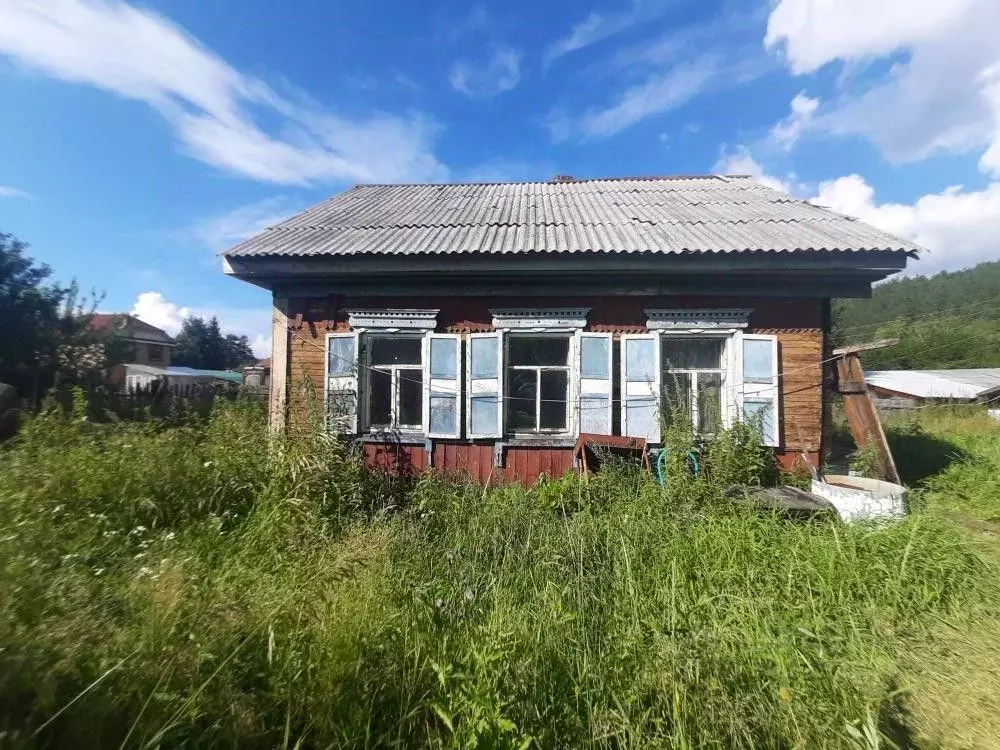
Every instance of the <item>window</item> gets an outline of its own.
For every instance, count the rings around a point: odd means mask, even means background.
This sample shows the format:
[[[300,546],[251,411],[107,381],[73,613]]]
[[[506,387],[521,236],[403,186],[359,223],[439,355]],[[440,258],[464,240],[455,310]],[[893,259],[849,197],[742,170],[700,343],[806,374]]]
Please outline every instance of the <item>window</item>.
[[[726,339],[719,337],[698,337],[690,336],[676,337],[664,336],[661,341],[661,360],[662,408],[665,421],[669,423],[680,416],[689,419],[697,434],[713,434],[723,426],[723,402],[722,393],[724,385]]]
[[[147,344],[148,360],[151,363],[160,363],[164,361],[164,355],[163,346],[155,344]]]
[[[570,335],[543,335],[512,334],[507,337],[505,384],[505,427],[512,432],[531,433],[564,432],[568,430],[569,374]]]
[[[423,420],[423,373],[422,340],[420,336],[404,335],[375,334],[367,337],[368,365],[366,372],[366,409],[368,426],[373,429],[398,429],[421,430]]]

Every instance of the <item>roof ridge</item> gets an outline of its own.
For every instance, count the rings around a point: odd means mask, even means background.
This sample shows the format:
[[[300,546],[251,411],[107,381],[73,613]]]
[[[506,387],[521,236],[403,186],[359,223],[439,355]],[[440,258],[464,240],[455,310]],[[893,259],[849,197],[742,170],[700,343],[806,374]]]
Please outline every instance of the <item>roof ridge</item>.
[[[555,180],[480,180],[437,182],[359,183],[354,184],[351,189],[362,188],[387,187],[444,187],[467,186],[515,185],[568,185],[584,183],[622,181],[645,181],[649,182],[664,181],[676,181],[716,179],[725,182],[732,180],[746,179],[753,180],[752,175],[722,175],[710,173],[704,174],[670,175],[652,175],[612,176],[577,178],[559,181]]]

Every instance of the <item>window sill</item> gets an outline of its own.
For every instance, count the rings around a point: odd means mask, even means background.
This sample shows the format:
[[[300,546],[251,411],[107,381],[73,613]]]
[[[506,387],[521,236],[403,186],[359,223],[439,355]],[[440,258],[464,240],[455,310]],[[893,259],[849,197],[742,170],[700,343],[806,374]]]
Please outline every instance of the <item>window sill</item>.
[[[383,431],[381,432],[369,432],[358,435],[356,439],[361,442],[368,443],[423,444],[427,439],[423,433],[408,431]]]

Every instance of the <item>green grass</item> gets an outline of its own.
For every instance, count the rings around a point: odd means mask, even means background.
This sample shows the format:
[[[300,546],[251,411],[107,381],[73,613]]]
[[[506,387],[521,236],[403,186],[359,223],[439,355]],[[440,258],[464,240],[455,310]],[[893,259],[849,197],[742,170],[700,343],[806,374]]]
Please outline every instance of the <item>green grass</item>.
[[[0,461],[0,746],[194,746],[777,747],[871,747],[924,730],[911,720],[909,683],[937,688],[913,670],[913,649],[941,645],[940,624],[973,618],[993,601],[992,561],[947,514],[934,478],[927,479],[922,511],[895,525],[847,525],[828,520],[799,523],[737,511],[720,500],[724,485],[769,473],[762,450],[739,432],[728,433],[704,449],[706,473],[695,481],[678,462],[667,490],[626,466],[612,466],[588,482],[572,475],[531,488],[482,487],[424,477],[413,486],[370,475],[331,438],[309,432],[279,440],[268,437],[259,405],[225,404],[208,421],[168,428],[155,424],[94,425],[77,416],[36,416]],[[989,436],[965,450],[991,450]]]

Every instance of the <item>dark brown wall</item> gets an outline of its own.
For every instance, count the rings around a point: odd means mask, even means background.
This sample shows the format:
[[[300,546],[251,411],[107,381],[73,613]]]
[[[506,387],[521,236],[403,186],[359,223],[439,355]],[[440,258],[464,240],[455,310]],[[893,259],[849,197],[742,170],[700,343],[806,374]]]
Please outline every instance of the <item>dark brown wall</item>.
[[[804,460],[819,465],[823,425],[823,403],[824,301],[704,297],[553,297],[548,299],[507,297],[467,298],[394,297],[291,299],[289,313],[289,407],[293,420],[301,419],[311,393],[322,402],[326,332],[348,330],[346,310],[400,308],[439,309],[439,331],[461,333],[492,331],[491,308],[590,307],[587,330],[620,333],[646,332],[645,308],[746,308],[752,310],[748,332],[777,335],[779,346],[779,370],[782,374],[780,404],[781,446],[776,453],[781,464],[788,470]],[[561,474],[573,464],[570,449],[507,448],[506,468],[493,470],[493,447],[489,444],[435,442],[433,465],[444,470],[466,470],[480,480],[516,479],[531,483],[540,473]],[[367,446],[370,466],[423,470],[426,466],[423,446]]]

